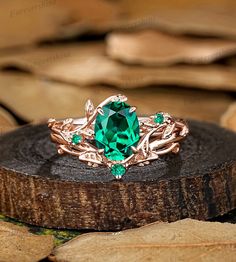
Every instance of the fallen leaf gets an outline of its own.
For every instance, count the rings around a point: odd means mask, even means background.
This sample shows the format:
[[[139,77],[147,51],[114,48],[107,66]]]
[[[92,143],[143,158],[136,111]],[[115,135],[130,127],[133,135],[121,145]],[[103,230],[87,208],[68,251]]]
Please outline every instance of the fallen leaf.
[[[166,32],[178,34],[187,34],[205,36],[216,36],[221,37],[236,38],[236,18],[235,14],[236,10],[235,0],[228,0],[224,1],[220,0],[211,0],[205,1],[201,0],[185,1],[187,0],[174,1],[170,1],[148,0],[144,1],[140,0],[136,0],[134,6],[133,1],[123,0],[121,3],[122,9],[126,11],[126,12],[122,19],[117,21],[116,27],[120,29],[126,29],[130,30],[144,28],[156,28]]]
[[[15,128],[16,126],[17,128],[17,124],[13,116],[4,109],[1,106],[0,109],[0,135],[5,132],[9,131]]]
[[[232,38],[236,39],[236,19],[235,14],[236,10],[235,1],[228,1],[228,3],[219,3],[215,5],[212,3],[205,3],[201,5],[190,8],[184,9],[180,8],[158,11],[156,13],[156,19],[161,28],[165,29],[170,32],[180,33],[182,34],[184,33],[208,36],[218,36]]]
[[[226,128],[230,129],[236,132],[236,104],[235,102],[231,104],[226,112],[222,115],[221,120],[221,122],[220,120],[222,126]]]
[[[67,0],[41,0],[36,2],[33,0],[14,0],[10,1],[2,1],[0,5],[0,48],[7,48],[35,43],[39,41],[60,38],[66,38],[82,34],[97,33],[105,33],[112,30],[119,29],[125,29],[156,28],[164,31],[178,33],[187,33],[199,35],[224,36],[236,38],[235,2],[233,0],[219,1],[208,0],[207,2],[202,0],[190,1],[183,0],[175,2],[152,0],[143,1],[137,0],[134,5],[132,1],[126,0],[115,1],[97,0],[79,1]]]
[[[67,12],[61,8],[58,8],[55,4],[55,0],[40,1],[30,0],[13,0],[9,1],[1,1],[0,6],[0,48],[7,48],[14,47],[22,45],[26,45],[37,42],[43,39],[47,39],[54,38],[59,35],[59,31],[63,24],[67,22],[69,18]]]
[[[24,52],[12,55],[8,55],[0,58],[0,67],[5,68],[9,66],[14,66],[38,75],[65,82],[80,85],[85,85],[106,84],[121,88],[134,88],[152,85],[175,85],[187,87],[195,87],[203,89],[208,89],[236,90],[236,68],[222,65],[205,65],[203,66],[183,65],[168,67],[150,67],[130,66],[119,63],[109,58],[105,53],[105,47],[104,43],[99,42],[97,43],[64,45],[55,47],[48,46],[34,49]]]
[[[89,97],[94,98],[95,102],[99,103],[98,99],[102,96],[105,98],[109,91],[98,87],[95,95],[94,92],[94,88],[84,87],[76,87],[61,83],[54,82],[46,79],[38,79],[25,74],[0,73],[0,101],[20,117],[30,122],[32,121],[37,122],[45,121],[50,117],[60,118],[69,117],[76,117],[84,114],[84,104]]]
[[[169,65],[177,63],[200,64],[207,64],[223,57],[231,55],[236,53],[236,41],[217,39],[194,38],[182,36],[177,36],[171,35],[155,30],[143,30],[138,32],[124,33],[111,33],[107,39],[107,52],[109,56],[127,63],[149,65]]]
[[[51,117],[59,118],[84,116],[84,107],[86,100],[90,98],[96,106],[106,98],[111,95],[120,93],[121,91],[116,89],[103,86],[74,86],[67,84],[59,83],[44,79],[38,79],[32,76],[26,74],[6,73],[0,73],[0,101],[19,116],[24,119],[30,121],[37,121],[46,120]],[[166,111],[173,115],[183,117],[209,121],[218,122],[221,116],[232,102],[233,98],[229,95],[220,93],[200,90],[184,89],[161,87],[157,88],[153,87],[147,88],[121,90],[125,95],[129,98],[129,104],[137,106],[137,114],[144,115],[152,114],[158,111]]]
[[[149,261],[206,261],[224,261],[231,262],[235,261],[236,243],[236,225],[227,223],[209,222],[204,222],[188,219],[183,220],[171,223],[155,223],[136,229],[127,230],[115,233],[96,233],[84,234],[55,249],[50,257],[51,261],[63,262],[92,261],[100,262],[107,261],[117,262],[122,261],[140,261],[144,262]]]
[[[117,3],[103,0],[90,0],[84,1],[80,0],[76,1],[70,0],[42,0],[38,1],[32,0],[10,0],[12,1],[0,2],[0,46],[1,55],[5,54],[7,48],[12,48],[11,52],[16,50],[12,49],[17,46],[27,45],[45,40],[60,39],[66,38],[81,34],[88,33],[92,31],[103,32],[109,30],[113,21],[118,19],[122,13]]]
[[[29,262],[38,261],[48,256],[53,248],[53,236],[40,236],[29,233],[26,227],[19,226],[6,222],[0,221],[0,261],[7,262]]]
[[[127,29],[154,28],[159,28],[163,31],[168,31],[178,33],[186,33],[201,35],[221,36],[236,37],[235,25],[236,21],[235,16],[235,0],[207,0],[194,0],[190,1],[186,0],[173,1],[155,0],[136,0],[135,3],[131,0],[108,1],[104,0],[91,0],[85,1],[79,0],[75,1],[57,0],[58,5],[62,4],[64,9],[70,10],[73,21],[65,26],[66,35],[75,35],[94,32],[99,33],[105,33],[112,30],[121,29]]]
[[[113,23],[120,18],[122,14],[119,6],[117,2],[113,1],[99,0],[88,0],[84,1],[80,0],[75,1],[73,0],[57,0],[57,5],[69,11],[72,21],[63,27],[63,31],[66,36],[71,35],[76,35],[85,33],[89,33],[90,31],[101,32],[107,32],[111,28]]]

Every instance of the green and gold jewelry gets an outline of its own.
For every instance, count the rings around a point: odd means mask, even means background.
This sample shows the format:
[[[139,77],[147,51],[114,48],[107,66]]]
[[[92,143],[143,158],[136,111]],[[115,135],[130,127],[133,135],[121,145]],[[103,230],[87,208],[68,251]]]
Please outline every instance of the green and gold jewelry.
[[[188,134],[189,130],[184,120],[171,117],[168,113],[160,112],[148,117],[137,117],[136,111],[136,107],[126,104],[127,98],[122,95],[115,95],[106,99],[95,108],[91,100],[88,100],[85,106],[86,118],[74,119],[71,118],[59,121],[52,119],[48,119],[48,126],[51,130],[51,140],[57,144],[58,154],[66,153],[77,156],[79,160],[86,162],[92,167],[107,166],[115,178],[119,179],[126,173],[128,168],[133,165],[143,166],[149,164],[150,162],[159,158],[159,156],[170,152],[178,153],[180,146],[178,142]]]

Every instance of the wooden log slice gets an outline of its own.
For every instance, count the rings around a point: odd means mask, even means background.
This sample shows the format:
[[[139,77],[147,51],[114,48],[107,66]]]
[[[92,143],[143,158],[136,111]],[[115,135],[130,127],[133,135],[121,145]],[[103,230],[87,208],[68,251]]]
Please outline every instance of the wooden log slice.
[[[118,230],[140,226],[155,221],[173,221],[188,217],[204,220],[226,213],[236,207],[236,134],[211,124],[189,121],[190,134],[181,144],[180,154],[170,154],[163,156],[158,160],[145,167],[132,166],[121,181],[114,180],[108,169],[100,167],[92,168],[81,162],[75,157],[67,155],[61,156],[57,154],[55,146],[49,139],[49,131],[46,125],[27,126],[0,137],[0,212],[8,216],[31,224],[48,227],[79,229],[110,230]]]

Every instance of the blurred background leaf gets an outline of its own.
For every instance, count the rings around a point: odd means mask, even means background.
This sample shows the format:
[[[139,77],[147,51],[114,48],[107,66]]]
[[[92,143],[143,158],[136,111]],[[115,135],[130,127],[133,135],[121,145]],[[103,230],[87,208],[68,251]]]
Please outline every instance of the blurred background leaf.
[[[0,134],[29,123],[44,123],[49,118],[84,117],[84,104],[89,97],[96,105],[105,98],[113,94],[122,93],[128,96],[130,104],[137,106],[139,115],[152,114],[158,111],[167,111],[175,116],[213,122],[236,131],[236,0],[181,0],[177,1],[151,0],[85,0],[13,0],[0,2]],[[55,244],[62,244],[80,233],[72,231],[58,231],[49,229],[30,227],[30,231],[36,234],[55,235]],[[231,222],[235,220],[235,215],[228,215]],[[5,221],[10,219],[1,216],[0,219]],[[222,221],[228,221],[226,216]]]

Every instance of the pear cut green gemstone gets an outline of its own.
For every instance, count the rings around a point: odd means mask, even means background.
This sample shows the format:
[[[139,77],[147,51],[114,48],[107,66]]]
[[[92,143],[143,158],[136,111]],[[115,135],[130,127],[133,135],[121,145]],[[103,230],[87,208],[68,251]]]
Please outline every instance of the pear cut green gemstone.
[[[78,144],[82,141],[82,137],[79,135],[75,134],[72,136],[72,140],[71,140],[73,144],[77,145]]]
[[[157,113],[154,118],[154,122],[158,124],[162,124],[164,121],[164,115],[161,113]]]
[[[95,132],[95,136],[96,146],[100,149],[104,149],[104,155],[109,159],[114,161],[118,161],[123,160],[128,157],[133,153],[131,147],[136,146],[140,138],[140,132],[139,123],[136,112],[130,112],[131,107],[127,104],[123,102],[117,101],[119,102],[111,102],[102,107],[103,115],[99,114],[96,118],[94,130]]]
[[[111,171],[112,175],[116,177],[117,178],[121,178],[126,172],[126,168],[121,164],[116,164],[112,166]]]

